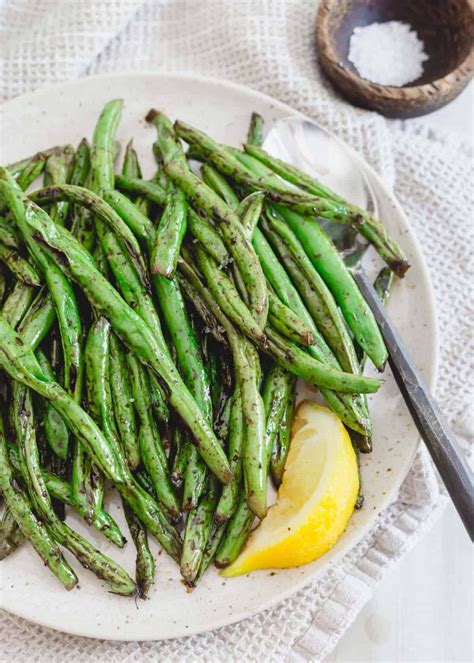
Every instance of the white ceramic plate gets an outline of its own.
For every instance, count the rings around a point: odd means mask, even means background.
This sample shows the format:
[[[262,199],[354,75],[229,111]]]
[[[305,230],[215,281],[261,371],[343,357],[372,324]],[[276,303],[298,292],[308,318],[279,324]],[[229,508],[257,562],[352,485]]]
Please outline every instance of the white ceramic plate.
[[[197,590],[189,595],[180,582],[177,566],[163,554],[158,558],[156,582],[150,600],[137,602],[107,593],[96,578],[79,567],[80,587],[68,594],[44,567],[29,545],[25,545],[0,565],[1,605],[9,611],[37,623],[70,633],[99,638],[126,640],[153,640],[178,637],[213,629],[248,617],[287,597],[327,569],[337,559],[352,549],[370,528],[406,475],[418,444],[418,436],[392,378],[387,371],[383,388],[370,402],[374,425],[374,452],[360,459],[365,500],[364,508],[353,515],[346,531],[332,550],[321,559],[304,567],[274,572],[261,571],[236,579],[222,579],[213,568],[205,576]],[[260,93],[226,82],[204,78],[149,73],[95,77],[41,91],[9,101],[0,110],[1,148],[0,163],[8,163],[53,145],[68,142],[76,145],[83,136],[91,137],[94,125],[103,104],[111,98],[123,97],[125,106],[117,137],[125,144],[132,136],[147,175],[154,169],[151,151],[155,131],[147,126],[143,118],[151,107],[160,108],[172,117],[184,119],[225,142],[238,145],[245,137],[251,111],[262,113],[268,126],[275,120],[298,113],[286,105]],[[361,163],[376,194],[381,220],[406,251],[412,266],[405,280],[396,285],[390,303],[390,313],[429,384],[434,385],[437,360],[437,340],[433,295],[424,261],[408,221],[398,203],[367,164]],[[72,515],[70,519],[78,530],[93,539],[98,547],[112,555],[134,574],[134,550],[131,544],[120,552]],[[117,503],[110,505],[111,513],[123,522]]]

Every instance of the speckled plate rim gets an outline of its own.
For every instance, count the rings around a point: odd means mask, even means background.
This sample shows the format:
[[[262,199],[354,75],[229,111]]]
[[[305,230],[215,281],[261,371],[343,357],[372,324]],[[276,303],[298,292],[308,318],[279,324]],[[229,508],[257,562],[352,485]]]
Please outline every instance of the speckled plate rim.
[[[295,580],[291,587],[252,609],[247,610],[244,614],[217,616],[213,622],[204,627],[199,626],[157,637],[152,633],[121,633],[119,636],[69,622],[66,627],[50,617],[36,616],[32,618],[27,606],[20,608],[9,605],[4,596],[0,597],[2,601],[2,608],[18,616],[43,626],[74,635],[111,640],[129,641],[160,640],[187,636],[217,629],[249,618],[283,601],[317,578],[356,546],[372,528],[377,517],[389,505],[404,479],[410,468],[419,445],[419,440],[410,453],[405,454],[403,466],[399,470],[397,480],[380,501],[377,513],[362,526],[345,535],[344,546],[338,550],[332,549],[323,557],[324,563],[318,566],[312,574]],[[235,92],[254,97],[257,101],[284,112],[288,115],[309,119],[310,118],[275,98],[242,85],[212,77],[175,73],[167,74],[151,71],[140,71],[98,75],[43,88],[13,99],[3,104],[0,109],[3,114],[19,102],[33,101],[38,96],[70,89],[87,81],[101,81],[130,77],[148,77],[162,81],[177,80],[184,84],[188,82],[216,85],[223,94],[226,88]],[[382,191],[407,230],[415,259],[422,276],[428,300],[428,308],[430,315],[427,324],[433,348],[429,366],[425,367],[425,378],[431,390],[435,388],[438,373],[439,351],[435,296],[429,273],[418,241],[401,206],[395,197],[387,188],[380,177],[360,155],[344,143],[375,186]]]

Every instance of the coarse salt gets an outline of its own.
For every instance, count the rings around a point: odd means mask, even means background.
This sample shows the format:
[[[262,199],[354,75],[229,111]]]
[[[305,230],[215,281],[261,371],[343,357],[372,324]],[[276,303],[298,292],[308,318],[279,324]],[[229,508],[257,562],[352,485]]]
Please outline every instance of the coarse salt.
[[[423,63],[429,58],[424,51],[424,44],[410,25],[399,21],[390,21],[383,23],[375,23],[361,27],[356,27],[351,35],[348,59],[353,63],[361,77],[379,84],[399,87],[407,84],[419,78],[423,72]]]

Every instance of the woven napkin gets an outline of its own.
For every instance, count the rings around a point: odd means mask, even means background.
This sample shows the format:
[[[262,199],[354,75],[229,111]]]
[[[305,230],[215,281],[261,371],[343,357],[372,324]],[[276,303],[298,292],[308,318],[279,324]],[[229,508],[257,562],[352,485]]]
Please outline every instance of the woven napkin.
[[[400,200],[420,241],[429,266],[437,298],[441,357],[437,398],[455,432],[467,446],[470,435],[469,399],[473,392],[472,304],[467,295],[474,271],[471,258],[472,224],[466,210],[472,209],[472,162],[467,147],[452,137],[428,130],[421,124],[389,123],[378,115],[351,107],[336,95],[320,75],[314,50],[314,23],[318,3],[307,0],[0,0],[0,97],[4,100],[51,83],[98,73],[137,70],[195,73],[225,78],[268,93],[313,117],[363,154]],[[154,661],[321,660],[336,644],[388,570],[414,545],[437,517],[447,501],[425,450],[421,449],[393,504],[381,515],[366,538],[322,577],[280,604],[249,620],[208,633],[172,641],[135,643],[101,641],[60,634],[4,613],[0,615],[0,659],[20,661]]]

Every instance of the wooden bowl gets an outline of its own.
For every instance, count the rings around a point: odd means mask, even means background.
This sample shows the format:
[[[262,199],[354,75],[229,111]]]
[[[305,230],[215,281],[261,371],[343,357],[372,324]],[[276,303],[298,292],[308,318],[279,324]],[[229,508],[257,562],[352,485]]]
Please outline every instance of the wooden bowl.
[[[322,68],[336,89],[355,105],[375,110],[388,117],[407,118],[428,114],[450,102],[462,91],[472,77],[474,69],[474,0],[321,0],[316,22],[316,44]],[[425,62],[422,77],[405,87],[395,87],[379,85],[362,78],[348,58],[350,37],[355,27],[391,20],[402,21],[411,25],[424,43],[424,49],[429,58]]]

